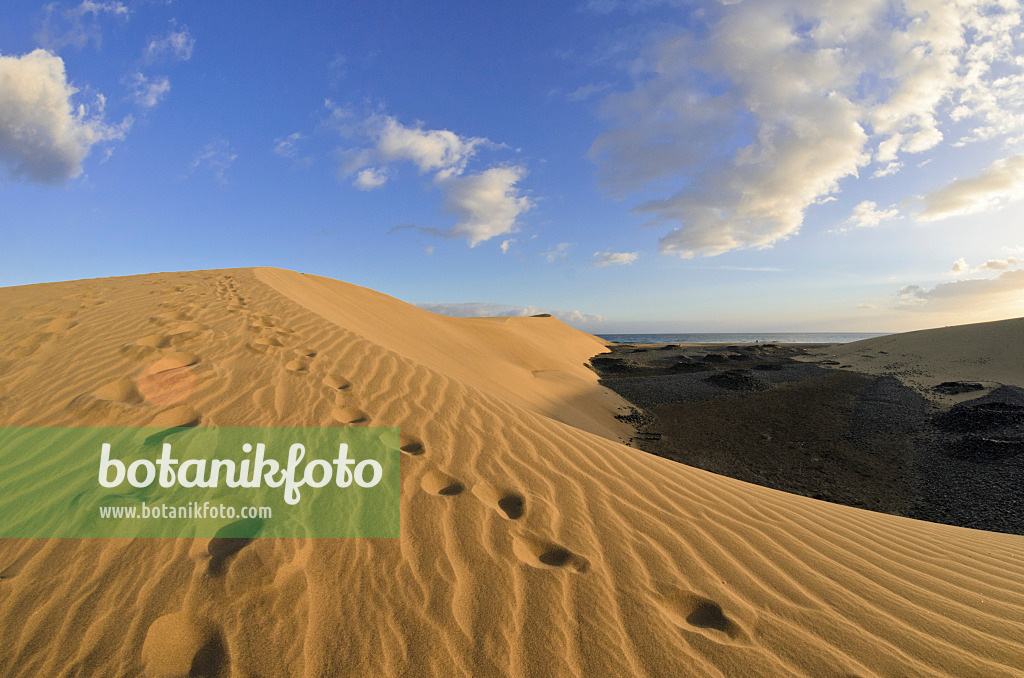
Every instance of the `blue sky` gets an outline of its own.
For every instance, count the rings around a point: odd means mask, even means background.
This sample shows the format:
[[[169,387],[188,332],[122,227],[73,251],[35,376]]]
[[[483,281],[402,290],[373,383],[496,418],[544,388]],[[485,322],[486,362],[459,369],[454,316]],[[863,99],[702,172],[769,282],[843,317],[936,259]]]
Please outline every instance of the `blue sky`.
[[[457,316],[550,312],[587,331],[895,331],[1024,315],[1024,29],[1019,2],[687,2],[672,0],[491,3],[331,3],[299,9],[293,4],[83,0],[45,4],[6,0],[0,40],[0,285],[176,270],[271,265],[334,277]]]

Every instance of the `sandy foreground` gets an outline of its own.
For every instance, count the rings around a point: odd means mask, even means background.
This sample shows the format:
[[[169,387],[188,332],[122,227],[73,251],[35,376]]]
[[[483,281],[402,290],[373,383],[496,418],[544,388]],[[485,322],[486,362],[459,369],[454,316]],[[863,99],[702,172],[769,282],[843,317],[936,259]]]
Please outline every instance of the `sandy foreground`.
[[[632,429],[612,417],[626,406],[584,364],[604,343],[550,318],[459,319],[437,316],[373,291],[332,280],[273,268],[158,274],[0,289],[0,422],[5,426],[121,425],[126,426],[400,426],[402,431],[402,537],[395,540],[254,539],[213,573],[208,540],[0,540],[0,676],[688,676],[1024,676],[1024,538],[927,523],[816,501],[707,473],[626,447]],[[935,377],[942,353],[983,358],[964,378],[1020,383],[1020,347],[995,324],[879,338],[875,351]]]

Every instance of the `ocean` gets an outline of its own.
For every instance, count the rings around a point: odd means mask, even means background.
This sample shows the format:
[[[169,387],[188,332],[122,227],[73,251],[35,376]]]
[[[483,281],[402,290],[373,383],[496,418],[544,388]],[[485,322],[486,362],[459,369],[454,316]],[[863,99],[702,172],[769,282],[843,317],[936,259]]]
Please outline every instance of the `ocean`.
[[[846,343],[885,335],[890,333],[839,333],[817,332],[764,332],[760,333],[668,333],[646,334],[599,334],[596,335],[613,343],[722,343],[726,344],[765,343]]]

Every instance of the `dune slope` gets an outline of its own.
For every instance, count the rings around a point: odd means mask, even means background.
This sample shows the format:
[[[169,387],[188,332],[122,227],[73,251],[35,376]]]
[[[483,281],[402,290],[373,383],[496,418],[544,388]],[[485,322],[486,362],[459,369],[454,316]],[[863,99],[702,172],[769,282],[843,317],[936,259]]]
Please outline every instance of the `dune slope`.
[[[1024,360],[1020,359],[1024,339],[1024,317],[1004,320],[916,331],[878,337],[829,347],[814,351],[807,359],[815,360],[831,358],[857,371],[869,374],[894,376],[927,396],[940,400],[933,390],[934,386],[947,381],[966,381],[979,382],[988,387],[1000,384],[1024,387]]]
[[[402,537],[395,540],[253,540],[232,554],[217,553],[208,540],[0,540],[0,674],[12,676],[681,676],[1020,676],[1024,660],[1024,538],[930,524],[810,500],[735,481],[656,458],[616,442],[624,430],[611,416],[622,402],[601,388],[583,364],[602,344],[549,318],[473,320],[438,317],[374,292],[328,279],[271,269],[171,273],[0,289],[0,421],[5,425],[388,425],[402,428]]]

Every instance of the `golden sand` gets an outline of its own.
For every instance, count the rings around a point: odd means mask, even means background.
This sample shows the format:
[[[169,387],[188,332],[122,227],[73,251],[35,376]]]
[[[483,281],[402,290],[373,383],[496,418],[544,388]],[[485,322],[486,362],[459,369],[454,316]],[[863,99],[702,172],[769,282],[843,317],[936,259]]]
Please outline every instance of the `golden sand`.
[[[620,443],[631,431],[612,416],[624,405],[584,364],[603,343],[552,318],[461,319],[438,316],[367,289],[319,277],[272,269],[170,273],[0,289],[0,421],[3,425],[400,426],[402,434],[402,537],[394,540],[259,539],[234,545],[212,540],[0,540],[0,673],[6,676],[612,676],[1020,676],[1024,670],[1024,538],[926,523],[811,500],[717,476],[639,452]],[[1020,366],[1019,344],[993,339],[984,327],[960,346],[978,346],[987,371],[964,377],[1011,382]],[[930,360],[928,353],[906,349],[906,360]],[[898,338],[888,338],[888,355],[899,355]]]

